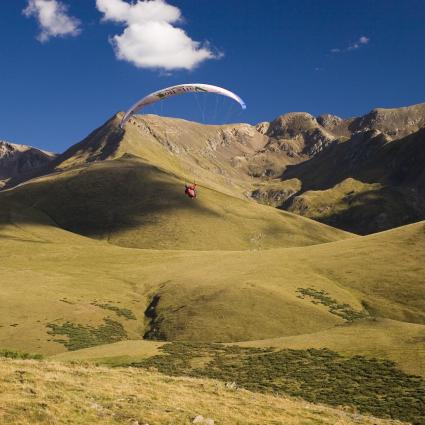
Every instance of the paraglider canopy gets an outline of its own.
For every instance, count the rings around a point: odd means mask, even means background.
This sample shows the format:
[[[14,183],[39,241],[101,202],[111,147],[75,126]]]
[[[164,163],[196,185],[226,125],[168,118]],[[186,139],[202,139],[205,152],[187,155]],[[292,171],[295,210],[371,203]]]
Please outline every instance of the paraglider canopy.
[[[187,93],[213,93],[229,97],[239,103],[243,110],[247,108],[243,100],[236,94],[226,89],[217,86],[205,84],[182,84],[162,89],[150,94],[137,102],[127,111],[120,124],[121,129],[123,129],[126,123],[133,114],[145,107],[156,102],[169,97]]]

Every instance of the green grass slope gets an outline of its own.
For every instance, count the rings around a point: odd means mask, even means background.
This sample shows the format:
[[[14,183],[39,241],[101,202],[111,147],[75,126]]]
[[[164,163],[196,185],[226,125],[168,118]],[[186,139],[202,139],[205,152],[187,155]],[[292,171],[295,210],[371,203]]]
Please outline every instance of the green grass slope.
[[[153,250],[125,248],[77,235],[56,227],[50,218],[35,208],[14,204],[2,203],[0,235],[0,265],[2,300],[0,308],[0,348],[52,355],[57,360],[86,360],[113,366],[128,365],[158,370],[167,374],[212,377],[227,381],[237,381],[242,387],[265,392],[277,391],[332,405],[351,404],[363,412],[421,423],[424,413],[420,405],[424,387],[422,381],[405,373],[425,376],[424,365],[425,326],[423,285],[425,270],[421,256],[425,242],[424,222],[374,235],[309,246],[252,251],[219,251]],[[238,342],[239,347],[212,344],[211,341]],[[156,340],[175,341],[168,345]],[[10,408],[19,411],[19,403]],[[35,381],[42,383],[40,374]]]
[[[14,215],[12,205],[8,216],[9,224],[3,224],[0,230],[0,270],[3,302],[0,311],[0,347],[51,354],[126,340],[147,337],[152,339],[208,341],[247,341],[318,332],[352,321],[378,317],[421,324],[425,322],[424,290],[423,285],[425,270],[421,256],[425,243],[424,222],[380,234],[313,246],[259,251],[162,251],[122,248],[69,233],[51,225],[47,218],[34,209],[21,210],[19,217]],[[38,224],[27,224],[36,218]]]
[[[336,144],[309,160],[288,168],[283,175],[282,179],[299,179],[302,184],[302,190],[288,202],[279,204],[285,209],[358,234],[368,234],[385,230],[424,219],[425,193],[425,174],[423,165],[425,158],[425,128],[414,133],[393,141],[387,134],[371,131],[356,134],[348,141]]]
[[[49,357],[50,360],[61,361],[88,361],[111,365],[127,364],[131,362],[138,362],[161,353],[159,349],[164,345],[164,342],[153,341],[149,340],[125,340],[118,342],[81,349],[73,351],[69,351],[54,355]]]
[[[403,322],[387,319],[372,319],[346,323],[317,332],[298,335],[232,343],[241,347],[246,347],[266,349],[271,348],[283,350],[288,349],[298,350],[319,349],[328,349],[346,356],[364,356],[368,358],[386,359],[395,362],[404,372],[425,377],[425,325]],[[159,348],[164,346],[163,342],[144,340],[130,340],[62,353],[51,356],[53,360],[68,361],[82,360],[93,361],[109,365],[120,365],[136,363],[160,353]]]
[[[301,302],[275,274],[286,270],[291,273],[287,266],[271,273],[271,277],[265,277],[258,250],[247,256],[242,252],[155,251],[121,248],[81,237],[41,224],[32,227],[26,223],[15,222],[11,225],[2,227],[0,248],[3,302],[0,311],[0,347],[50,354],[129,339],[141,339],[147,333],[153,338],[231,341],[262,338],[316,331],[343,321],[318,306]],[[355,298],[341,291],[343,298],[361,307]],[[148,308],[154,299],[159,300],[151,315]]]
[[[315,333],[255,341],[249,341],[237,344],[243,347],[256,347],[260,348],[273,347],[279,349],[287,349],[304,350],[312,348],[319,349],[326,348],[347,356],[365,356],[371,358],[387,359],[393,361],[407,373],[425,377],[425,326],[416,324],[385,319],[373,319],[349,323]]]
[[[398,188],[386,187],[379,183],[365,183],[351,178],[347,179],[327,190],[315,190],[307,191],[300,195],[296,196],[288,202],[288,211],[308,217],[335,227],[351,231],[357,234],[368,234],[376,232],[380,228],[395,228],[407,222],[419,220],[421,215],[417,215],[418,203],[415,199],[416,191],[405,188]]]

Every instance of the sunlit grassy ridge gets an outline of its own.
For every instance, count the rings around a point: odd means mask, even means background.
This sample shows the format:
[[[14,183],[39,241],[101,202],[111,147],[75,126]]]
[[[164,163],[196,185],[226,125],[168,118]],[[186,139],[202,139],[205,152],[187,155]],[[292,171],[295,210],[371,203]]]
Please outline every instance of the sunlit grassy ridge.
[[[118,128],[123,114],[119,113],[78,143],[59,156],[54,165],[55,171],[68,169],[107,159],[117,159],[125,155],[131,155],[142,159],[148,163],[184,180],[196,180],[202,184],[224,193],[239,196],[250,187],[251,178],[247,173],[249,165],[244,155],[251,155],[266,145],[268,138],[256,131],[254,127],[247,124],[205,125],[180,119],[151,115],[133,116],[127,124],[124,132]]]
[[[315,190],[307,191],[293,199],[288,210],[336,227],[352,231],[358,234],[366,234],[373,233],[379,229],[392,228],[402,224],[406,221],[413,222],[421,219],[421,215],[413,210],[419,210],[422,201],[415,199],[417,191],[406,188],[393,188],[377,183],[366,183],[352,178],[348,178],[340,183],[326,190]]]

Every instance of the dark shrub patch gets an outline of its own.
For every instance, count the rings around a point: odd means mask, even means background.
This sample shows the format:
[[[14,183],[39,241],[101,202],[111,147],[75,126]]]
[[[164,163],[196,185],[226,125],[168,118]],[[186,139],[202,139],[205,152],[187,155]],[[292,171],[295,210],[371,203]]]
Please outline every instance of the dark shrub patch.
[[[353,309],[350,305],[346,304],[341,304],[336,300],[331,297],[327,292],[323,290],[319,290],[312,288],[298,288],[297,291],[299,293],[298,297],[302,299],[306,297],[310,297],[315,304],[319,303],[328,307],[329,312],[342,318],[350,322],[359,319],[363,319],[369,317],[368,313],[365,311],[357,311]]]
[[[126,308],[121,308],[117,306],[112,305],[108,303],[100,304],[102,303],[92,303],[92,305],[99,307],[103,309],[112,311],[116,313],[119,316],[125,317],[127,319],[132,320],[136,320],[134,313],[130,310]]]
[[[44,357],[40,354],[33,354],[11,350],[5,349],[0,349],[0,358],[19,359],[28,360],[26,359],[36,360],[40,360]]]
[[[121,341],[127,338],[126,332],[121,323],[105,318],[104,323],[97,327],[87,326],[70,322],[66,322],[60,325],[59,324],[51,323],[46,326],[50,329],[48,333],[55,336],[60,335],[64,335],[68,337],[68,340],[59,339],[53,341],[61,343],[71,351],[89,347]]]
[[[328,349],[282,350],[247,348],[217,344],[175,342],[160,347],[164,353],[131,365],[146,368],[154,368],[163,373],[170,375],[214,378],[235,383],[239,386],[253,391],[283,393],[300,397],[312,402],[334,405],[352,405],[361,412],[381,417],[389,417],[418,424],[425,424],[425,382],[419,377],[409,375],[399,370],[393,362],[387,360],[371,359],[362,356],[344,357]]]

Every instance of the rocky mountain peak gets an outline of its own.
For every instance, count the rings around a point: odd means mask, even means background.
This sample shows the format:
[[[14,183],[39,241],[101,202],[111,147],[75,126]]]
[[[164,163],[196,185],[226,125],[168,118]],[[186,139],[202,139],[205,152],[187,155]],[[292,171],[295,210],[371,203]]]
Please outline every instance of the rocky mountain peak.
[[[13,156],[14,155],[19,152],[22,152],[29,149],[29,147],[25,145],[22,145],[14,144],[10,142],[4,140],[0,140],[0,159]]]
[[[407,107],[392,109],[376,108],[364,116],[354,119],[350,126],[350,130],[355,131],[378,130],[384,133],[394,139],[406,136],[416,132],[425,126],[425,103]]]
[[[14,144],[7,141],[0,141],[0,187],[3,187],[6,183],[10,179],[24,175],[40,168],[48,164],[54,159],[56,155],[52,153],[43,151],[26,145]]]
[[[270,127],[270,122],[265,121],[265,122],[258,123],[255,127],[256,129],[259,133],[264,135],[267,134],[268,131]]]
[[[292,113],[288,113],[280,116],[271,122],[267,132],[267,136],[275,138],[291,138],[295,137],[301,133],[317,128],[319,125],[315,117],[308,113],[302,112],[294,112]]]
[[[337,116],[330,114],[325,114],[321,115],[316,118],[318,123],[324,128],[330,131],[332,131],[334,128],[342,123],[343,119]]]
[[[335,136],[321,125],[313,115],[303,112],[297,112],[295,113],[290,113],[280,116],[270,123],[269,127],[266,134],[271,140],[269,146],[273,150],[277,152],[278,150],[287,152],[294,157],[311,156],[321,151],[331,142],[335,140]]]

